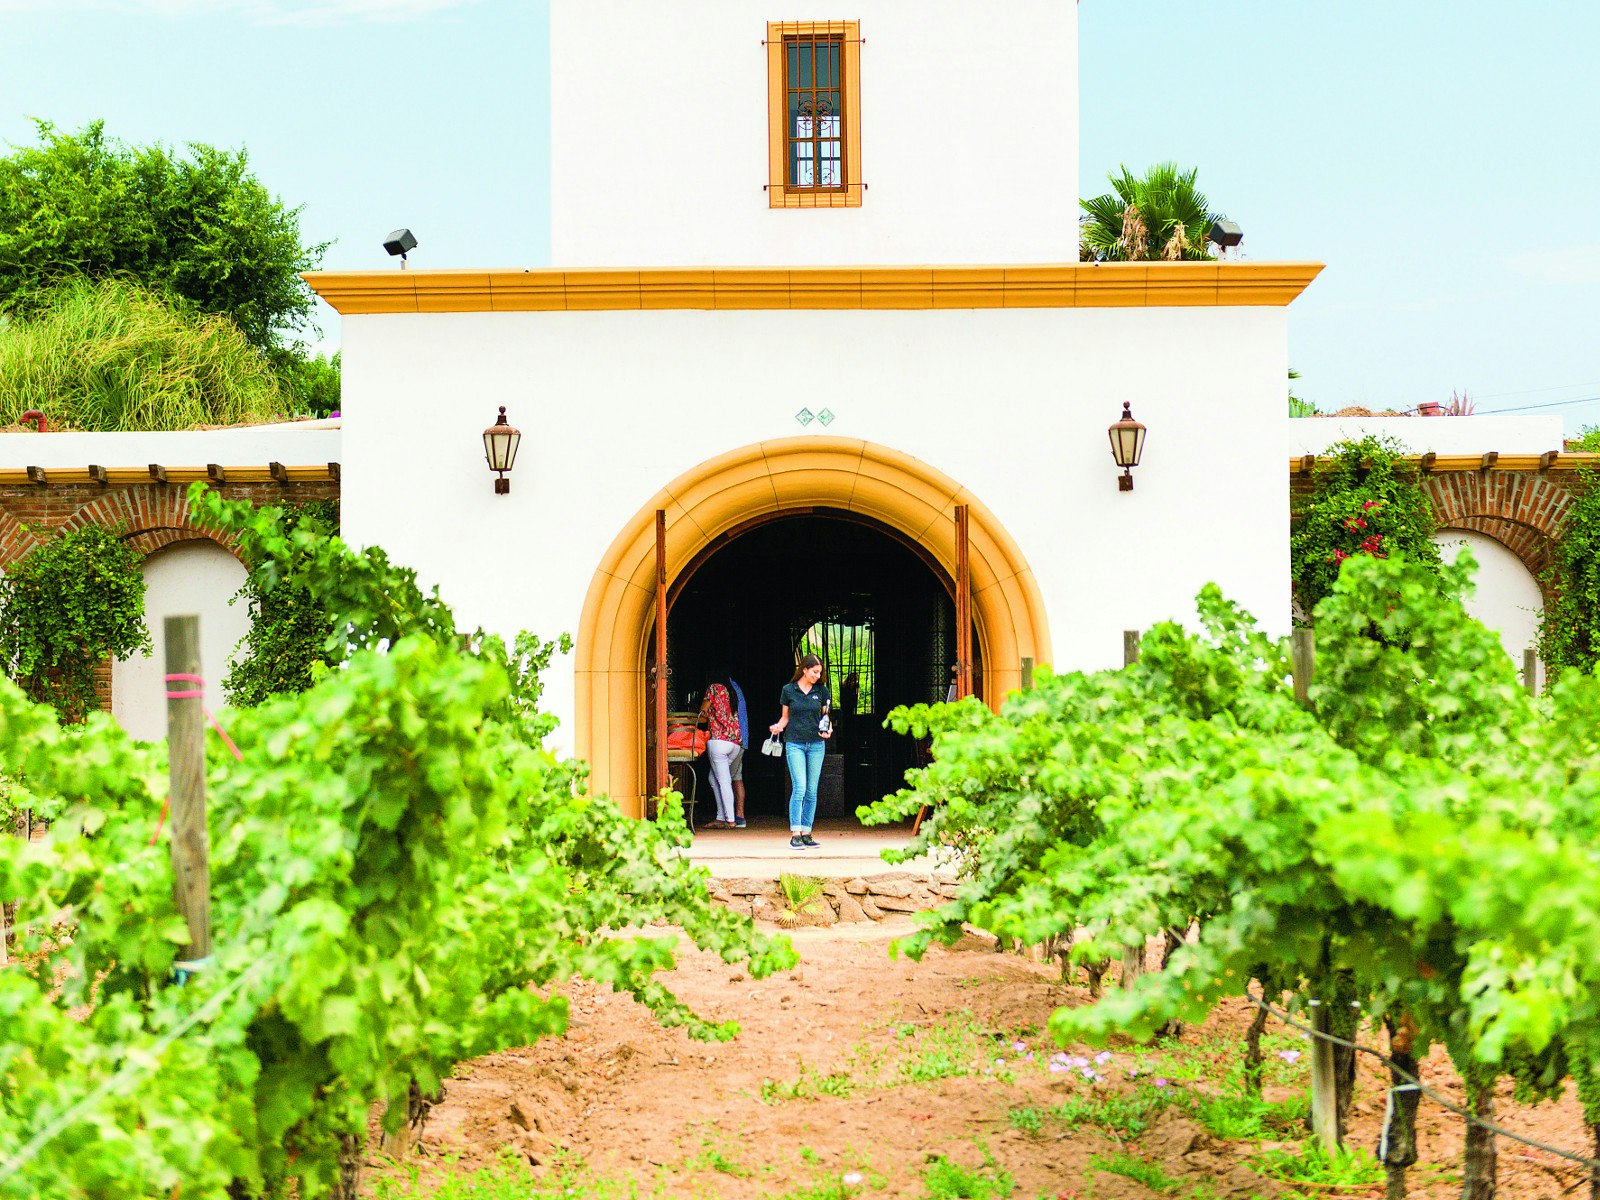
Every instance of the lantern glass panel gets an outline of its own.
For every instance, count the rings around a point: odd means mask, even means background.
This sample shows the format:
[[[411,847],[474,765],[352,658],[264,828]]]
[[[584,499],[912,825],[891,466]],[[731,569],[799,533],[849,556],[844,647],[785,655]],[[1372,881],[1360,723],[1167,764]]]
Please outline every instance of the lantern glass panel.
[[[484,438],[487,459],[491,470],[497,471],[508,471],[512,468],[520,442],[520,432],[509,426],[498,426],[485,433]]]
[[[1110,438],[1114,459],[1118,466],[1126,468],[1138,465],[1144,439],[1145,431],[1142,427],[1119,422],[1110,429]]]

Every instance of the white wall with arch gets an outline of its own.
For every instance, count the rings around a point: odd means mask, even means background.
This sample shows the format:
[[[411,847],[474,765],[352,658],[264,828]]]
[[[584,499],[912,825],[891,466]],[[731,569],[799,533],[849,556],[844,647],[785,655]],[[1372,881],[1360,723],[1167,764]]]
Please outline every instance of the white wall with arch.
[[[1497,540],[1484,534],[1460,529],[1444,529],[1435,534],[1434,539],[1445,561],[1453,563],[1464,548],[1469,550],[1477,565],[1474,594],[1466,599],[1465,607],[1469,613],[1498,634],[1509,655],[1520,671],[1526,649],[1536,648],[1540,621],[1543,613],[1543,596],[1537,580],[1515,553]],[[1541,665],[1539,687],[1543,687],[1543,670]]]
[[[114,662],[112,676],[112,715],[131,736],[145,741],[165,738],[164,619],[171,614],[198,613],[201,626],[201,672],[206,682],[204,705],[213,713],[224,705],[221,683],[250,624],[245,603],[229,604],[247,578],[245,569],[227,549],[209,539],[178,542],[149,555],[142,567],[146,585],[145,618],[154,650],[149,657],[138,655]]]

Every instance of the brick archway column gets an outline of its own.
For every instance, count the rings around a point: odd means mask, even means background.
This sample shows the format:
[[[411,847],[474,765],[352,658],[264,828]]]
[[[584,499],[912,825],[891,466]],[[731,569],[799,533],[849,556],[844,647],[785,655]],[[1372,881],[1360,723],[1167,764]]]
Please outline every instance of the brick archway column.
[[[166,546],[183,541],[208,540],[220,545],[238,558],[237,541],[229,534],[199,527],[192,519],[184,486],[153,484],[119,490],[83,505],[62,526],[62,530],[72,530],[95,524],[126,528],[125,539],[145,557]]]
[[[1506,471],[1469,471],[1427,475],[1421,485],[1432,506],[1440,530],[1456,529],[1490,536],[1513,552],[1539,583],[1542,593],[1546,587],[1543,576],[1550,563],[1552,550],[1573,501],[1569,491],[1545,477],[1530,473]]]
[[[583,607],[575,650],[576,692],[575,749],[591,766],[591,792],[609,794],[629,815],[643,815],[645,785],[645,686],[648,637],[654,615],[654,513],[666,510],[669,585],[709,543],[738,524],[762,514],[825,507],[868,515],[921,546],[952,577],[956,574],[954,512],[958,503],[969,506],[973,611],[984,667],[983,693],[995,705],[1020,685],[1021,658],[1048,665],[1052,655],[1043,597],[1021,550],[989,510],[958,483],[920,460],[880,445],[837,437],[799,437],[747,446],[705,462],[676,479],[638,510],[611,544],[594,575]]]
[[[0,507],[0,570],[4,570],[24,557],[37,545],[40,539],[10,513]]]

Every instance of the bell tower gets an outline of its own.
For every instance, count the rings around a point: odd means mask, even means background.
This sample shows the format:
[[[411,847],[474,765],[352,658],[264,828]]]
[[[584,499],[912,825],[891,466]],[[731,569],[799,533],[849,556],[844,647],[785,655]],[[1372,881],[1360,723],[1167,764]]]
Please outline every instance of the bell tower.
[[[1074,0],[847,0],[843,7],[763,9],[749,0],[684,0],[662,5],[629,0],[551,0],[552,263],[557,268],[699,266],[946,265],[1069,262],[1077,260],[1077,12]]]

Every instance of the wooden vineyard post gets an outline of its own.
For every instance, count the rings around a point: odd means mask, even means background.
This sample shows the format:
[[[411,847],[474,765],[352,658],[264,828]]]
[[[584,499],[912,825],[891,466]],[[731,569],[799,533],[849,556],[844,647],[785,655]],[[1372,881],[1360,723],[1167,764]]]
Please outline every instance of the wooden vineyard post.
[[[20,931],[16,928],[18,905],[18,901],[0,902],[0,966],[6,965],[10,960],[10,945]],[[31,809],[19,809],[14,815],[16,836],[26,839],[31,838]],[[1,836],[13,831],[2,831]]]
[[[180,971],[199,969],[182,965],[204,963],[212,953],[209,896],[208,836],[206,823],[203,688],[199,648],[199,617],[194,615],[168,616],[164,623],[170,792],[170,850],[174,875],[175,904],[186,923],[190,940],[176,969]]]
[[[1331,1150],[1339,1146],[1336,1078],[1333,1043],[1325,1039],[1331,1028],[1331,1008],[1324,998],[1314,997],[1311,1001],[1310,1023],[1314,1032],[1311,1049],[1312,1133],[1325,1149]],[[1314,631],[1309,627],[1296,627],[1292,637],[1292,665],[1294,693],[1297,702],[1307,708],[1311,707],[1309,691],[1314,673]]]
[[[1123,947],[1121,987],[1130,988],[1144,972],[1146,951],[1146,943],[1142,941]],[[1124,668],[1132,667],[1139,662],[1141,634],[1139,630],[1124,630],[1123,636]]]
[[[1537,653],[1532,647],[1524,650],[1523,675],[1523,680],[1525,688],[1530,696],[1538,696],[1538,660]]]

